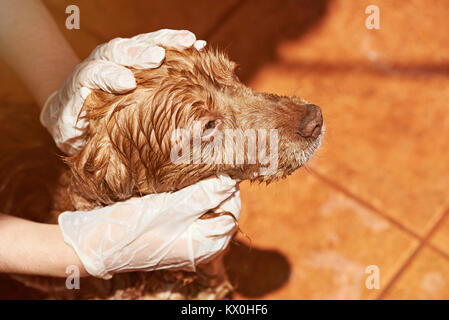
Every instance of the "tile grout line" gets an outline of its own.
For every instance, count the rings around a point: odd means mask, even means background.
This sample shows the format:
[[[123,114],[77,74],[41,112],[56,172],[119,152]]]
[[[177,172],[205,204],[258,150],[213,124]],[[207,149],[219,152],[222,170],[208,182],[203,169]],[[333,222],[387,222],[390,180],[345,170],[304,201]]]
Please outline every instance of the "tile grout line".
[[[424,239],[413,231],[404,226],[400,223],[387,215],[366,201],[355,195],[351,192],[337,183],[331,180],[318,172],[314,169],[307,167],[308,171],[317,178],[323,182],[347,196],[375,213],[380,216],[387,220],[395,226],[415,238],[421,241]]]
[[[400,277],[408,267],[409,267],[416,256],[426,245],[431,248],[435,251],[441,254],[443,252],[434,246],[428,243],[428,242],[431,237],[436,231],[449,213],[449,208],[444,211],[442,215],[427,234],[423,238],[419,245],[403,265],[393,277],[387,285],[378,296],[377,299],[382,299],[389,291],[393,285]],[[448,254],[443,254],[444,258],[448,258]]]
[[[427,247],[428,247],[434,251],[438,253],[444,257],[449,260],[449,254],[445,252],[437,247],[430,243],[426,243]],[[446,215],[445,216],[446,218]]]
[[[417,234],[405,227],[397,221],[388,216],[364,200],[353,194],[353,193],[321,174],[317,171],[309,167],[308,166],[308,171],[317,178],[321,181],[326,184],[347,196],[375,213],[388,220],[393,225],[397,227],[419,241],[419,243],[417,247],[406,260],[399,269],[393,276],[382,291],[377,295],[376,299],[379,300],[383,298],[387,292],[400,276],[406,268],[410,265],[412,261],[419,252],[424,245],[424,239]]]
[[[412,262],[417,255],[424,246],[427,246],[448,259],[449,259],[449,254],[447,254],[443,251],[428,242],[430,238],[436,231],[446,217],[449,216],[449,208],[444,211],[442,215],[427,234],[423,237],[422,237],[402,225],[402,224],[388,216],[364,200],[354,195],[349,191],[333,181],[329,179],[315,170],[309,167],[308,171],[317,178],[328,185],[356,201],[384,218],[405,232],[419,240],[419,244],[416,248],[403,264],[382,291],[375,299],[381,300],[391,288],[394,283],[399,279],[402,274]]]
[[[394,283],[396,283],[401,276],[404,272],[412,263],[415,258],[424,246],[424,242],[421,241],[417,247],[412,253],[406,260],[399,269],[393,276],[390,280],[378,295],[377,294],[376,300],[383,300],[385,296],[390,290]]]

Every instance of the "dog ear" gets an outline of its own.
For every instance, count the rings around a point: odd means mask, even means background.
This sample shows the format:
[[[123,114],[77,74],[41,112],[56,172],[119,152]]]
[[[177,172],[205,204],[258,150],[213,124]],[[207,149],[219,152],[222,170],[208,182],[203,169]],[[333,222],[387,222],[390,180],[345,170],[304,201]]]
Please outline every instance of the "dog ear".
[[[85,135],[86,143],[83,149],[78,154],[64,158],[72,173],[72,179],[69,192],[77,199],[74,203],[82,205],[85,210],[88,203],[94,207],[106,205],[130,198],[133,193],[133,187],[132,175],[127,157],[123,155],[114,143],[118,143],[114,137],[119,139],[121,135],[115,122],[117,117],[113,116],[118,112],[123,104],[118,96],[100,91],[93,91],[86,100],[83,106],[83,116],[88,122],[88,128]]]
[[[78,198],[74,203],[84,203],[84,208],[88,202],[94,207],[107,205],[130,198],[132,195],[133,187],[131,175],[128,167],[121,157],[111,144],[105,137],[96,136],[77,154],[71,157],[64,159],[71,169],[72,175],[72,179],[69,192]]]

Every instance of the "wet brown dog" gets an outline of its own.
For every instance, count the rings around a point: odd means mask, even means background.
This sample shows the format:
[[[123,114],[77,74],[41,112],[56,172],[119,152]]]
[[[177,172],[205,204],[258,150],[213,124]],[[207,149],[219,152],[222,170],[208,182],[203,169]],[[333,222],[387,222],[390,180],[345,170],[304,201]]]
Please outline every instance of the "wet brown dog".
[[[256,92],[243,85],[234,73],[235,64],[223,54],[208,50],[199,51],[192,49],[183,51],[167,50],[165,63],[156,70],[133,70],[138,84],[137,90],[124,95],[117,95],[96,91],[89,96],[83,107],[83,117],[89,123],[86,135],[86,146],[77,154],[65,159],[71,173],[66,175],[60,189],[56,194],[53,222],[61,211],[91,209],[131,198],[157,192],[175,191],[215,174],[224,173],[235,179],[268,182],[285,177],[303,165],[319,147],[323,133],[323,121],[320,108],[298,97],[288,97]],[[231,286],[227,283],[220,259],[213,263],[200,267],[196,273],[160,271],[117,274],[112,280],[82,279],[82,289],[71,291],[65,290],[62,280],[40,279],[39,287],[52,292],[54,297],[81,298],[223,298],[230,292]],[[195,135],[183,139],[174,133],[180,128],[192,133],[196,127],[200,129],[198,139],[200,148],[190,148],[195,142]],[[217,140],[219,132],[238,132],[246,138],[237,142],[238,133],[232,140]],[[212,152],[212,141],[218,141],[224,146],[222,154]],[[189,148],[180,161],[173,161],[180,148]],[[270,160],[259,156],[262,149],[266,153],[270,150]],[[36,276],[26,280],[29,285],[36,287]],[[237,162],[239,148],[243,155]],[[235,151],[228,160],[229,150]],[[256,157],[250,157],[254,149]]]
[[[73,173],[72,191],[90,206],[106,205],[135,196],[158,192],[174,191],[215,174],[226,173],[238,181],[247,179],[268,182],[287,176],[306,162],[320,144],[323,122],[320,108],[297,97],[282,97],[277,95],[254,92],[240,82],[234,72],[235,65],[222,54],[207,50],[202,52],[191,49],[183,52],[168,50],[164,64],[159,69],[148,71],[135,71],[138,87],[134,92],[124,95],[114,95],[98,91],[91,95],[84,105],[85,117],[89,122],[86,146],[79,154],[66,159]],[[244,157],[238,164],[236,160],[227,163],[222,157],[219,161],[185,161],[174,164],[171,152],[176,146],[173,140],[174,130],[181,128],[192,130],[196,122],[202,132],[209,130],[209,137],[215,132],[257,131],[259,138],[275,143],[268,135],[276,129],[278,138],[276,166],[269,174],[260,175],[260,169],[265,166],[256,159],[250,164],[248,139],[242,146]],[[210,142],[202,134],[201,141],[203,150],[207,149]],[[194,150],[190,150],[189,159],[195,158]]]

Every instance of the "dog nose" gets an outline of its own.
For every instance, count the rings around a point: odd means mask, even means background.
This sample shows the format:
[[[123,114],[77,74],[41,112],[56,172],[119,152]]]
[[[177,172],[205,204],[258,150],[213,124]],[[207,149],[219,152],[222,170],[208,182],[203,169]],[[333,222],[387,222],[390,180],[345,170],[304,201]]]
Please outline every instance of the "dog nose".
[[[306,113],[305,117],[301,121],[299,127],[299,135],[305,138],[312,138],[316,139],[320,135],[323,122],[322,113],[320,107],[312,104],[306,104]]]

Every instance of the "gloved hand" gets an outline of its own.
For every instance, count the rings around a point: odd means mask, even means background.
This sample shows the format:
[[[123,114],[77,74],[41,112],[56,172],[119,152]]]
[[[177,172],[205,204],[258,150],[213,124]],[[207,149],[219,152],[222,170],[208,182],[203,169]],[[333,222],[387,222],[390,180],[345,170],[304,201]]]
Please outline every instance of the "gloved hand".
[[[240,195],[234,180],[227,176],[221,176],[204,180],[173,193],[154,194],[132,199],[106,207],[87,212],[64,212],[59,217],[59,225],[66,243],[72,246],[81,260],[86,270],[93,276],[108,279],[116,272],[125,271],[150,271],[160,269],[179,269],[193,271],[198,263],[208,262],[224,251],[236,230],[236,223],[233,217],[224,215],[208,219],[197,219],[210,209],[217,208],[214,212],[227,211],[238,220],[240,213]]]
[[[197,40],[194,34],[185,30],[175,30],[163,29],[155,32],[138,35],[132,38],[117,38],[97,47],[84,62],[78,65],[59,90],[50,95],[42,109],[40,119],[43,126],[47,128],[59,148],[67,154],[72,155],[81,149],[84,144],[82,135],[87,125],[86,121],[78,117],[84,102],[92,89],[100,89],[110,93],[124,93],[136,88],[136,82],[132,72],[125,67],[132,67],[138,69],[157,68],[162,62],[165,56],[165,51],[161,46],[176,48],[180,50],[193,46],[200,51],[207,43],[202,40]]]

